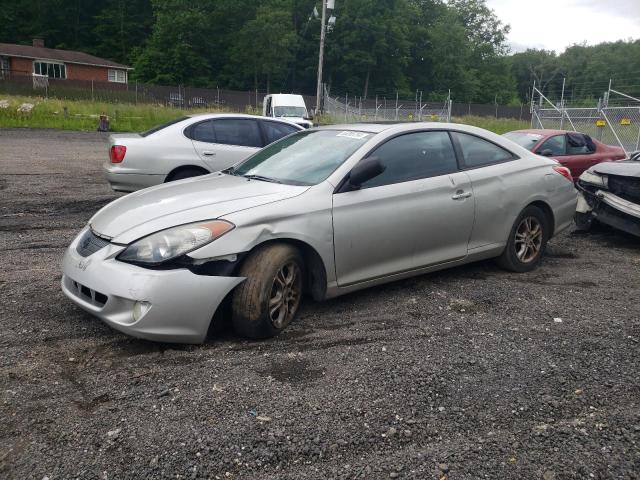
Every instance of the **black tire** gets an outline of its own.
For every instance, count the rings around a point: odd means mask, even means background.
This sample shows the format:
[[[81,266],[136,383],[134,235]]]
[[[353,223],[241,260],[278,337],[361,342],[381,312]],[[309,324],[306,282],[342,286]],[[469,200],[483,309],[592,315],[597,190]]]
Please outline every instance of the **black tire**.
[[[174,172],[167,176],[165,183],[168,182],[199,176],[207,174],[208,172],[202,169],[194,167],[189,167],[187,168],[183,168]]]
[[[521,273],[530,271],[536,268],[540,262],[548,240],[550,235],[550,223],[545,214],[541,209],[535,206],[527,206],[520,214],[516,220],[510,232],[506,247],[503,252],[496,260],[497,264],[504,269],[515,272]],[[540,229],[540,234],[527,234],[529,228],[532,232],[537,231],[526,226],[528,222],[533,226],[537,225]]]
[[[263,339],[278,335],[294,318],[301,302],[304,274],[302,257],[297,249],[287,244],[272,244],[258,249],[243,264],[238,275],[247,279],[234,290],[232,301],[232,325],[237,334],[253,339]],[[275,310],[279,301],[283,303],[279,310]],[[285,287],[290,275],[291,284]],[[277,294],[282,289],[281,296]]]

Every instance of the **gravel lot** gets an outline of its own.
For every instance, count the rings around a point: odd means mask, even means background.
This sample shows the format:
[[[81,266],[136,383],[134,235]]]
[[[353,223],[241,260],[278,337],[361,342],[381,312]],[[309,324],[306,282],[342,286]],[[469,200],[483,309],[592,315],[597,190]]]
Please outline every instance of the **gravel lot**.
[[[278,339],[251,343],[224,331],[201,346],[162,345],[132,339],[114,331],[67,301],[59,287],[59,262],[68,243],[97,209],[116,197],[103,180],[100,165],[106,156],[105,135],[41,130],[0,130],[0,478],[186,478],[299,479],[303,478],[526,479],[640,478],[640,241],[604,228],[585,236],[567,232],[552,241],[543,267],[529,274],[504,273],[488,261],[383,286],[322,303],[306,302],[297,321]]]

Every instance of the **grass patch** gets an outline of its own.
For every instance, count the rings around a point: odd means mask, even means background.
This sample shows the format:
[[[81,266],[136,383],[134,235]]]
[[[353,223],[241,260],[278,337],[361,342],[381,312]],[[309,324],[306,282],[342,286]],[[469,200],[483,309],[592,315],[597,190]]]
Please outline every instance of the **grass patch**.
[[[223,111],[211,109],[193,109],[185,110],[157,105],[150,105],[118,104],[102,102],[61,100],[36,97],[8,96],[0,95],[0,127],[51,128],[55,129],[89,131],[96,130],[99,122],[99,116],[104,113],[109,117],[110,130],[116,132],[140,132],[159,124],[164,123],[184,115],[203,112]],[[35,105],[30,113],[22,113],[17,110],[23,103],[29,103]],[[9,102],[7,107],[3,108],[2,100]]]
[[[510,131],[530,128],[530,122],[525,120],[496,118],[490,117],[468,116],[464,116],[462,117],[456,117],[452,118],[452,122],[470,125],[486,129],[498,134],[502,134]]]
[[[226,110],[220,108],[192,109],[186,110],[168,107],[162,105],[113,103],[78,100],[63,100],[50,98],[0,95],[0,128],[20,127],[27,128],[47,128],[69,130],[92,131],[97,129],[100,114],[105,113],[109,118],[110,130],[114,132],[141,132],[184,115],[202,112],[221,112]],[[453,122],[477,126],[499,134],[529,127],[529,122],[515,119],[496,119],[492,117],[462,116],[451,119]],[[321,124],[343,123],[343,118],[324,115],[317,120]],[[30,113],[18,113],[18,109],[24,102],[35,105]],[[261,114],[255,109],[249,109],[244,113]],[[6,107],[2,109],[3,101],[9,102]]]

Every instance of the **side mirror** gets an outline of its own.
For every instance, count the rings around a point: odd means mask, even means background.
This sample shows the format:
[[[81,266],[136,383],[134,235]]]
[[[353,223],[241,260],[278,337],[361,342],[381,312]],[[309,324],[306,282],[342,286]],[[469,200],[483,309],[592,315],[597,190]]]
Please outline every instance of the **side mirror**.
[[[386,168],[377,157],[369,157],[359,162],[352,170],[349,177],[349,184],[355,187],[359,187],[365,182],[383,173]]]
[[[542,150],[539,154],[546,157],[551,157],[553,154],[552,150],[548,149],[544,149],[546,150]]]

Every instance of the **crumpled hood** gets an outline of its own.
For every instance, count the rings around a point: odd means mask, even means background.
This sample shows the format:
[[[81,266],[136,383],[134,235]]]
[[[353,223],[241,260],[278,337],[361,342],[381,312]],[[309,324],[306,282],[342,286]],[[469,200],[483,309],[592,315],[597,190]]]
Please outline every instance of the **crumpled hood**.
[[[99,235],[110,238],[114,243],[127,244],[139,238],[164,229],[184,224],[217,218],[230,213],[296,196],[306,191],[309,187],[287,185],[267,182],[219,173],[207,175],[164,184],[134,192],[118,199],[99,210],[90,220],[91,228]]]
[[[600,163],[593,166],[591,170],[602,175],[615,175],[636,177],[640,177],[640,161],[628,160],[623,161],[617,161]]]

